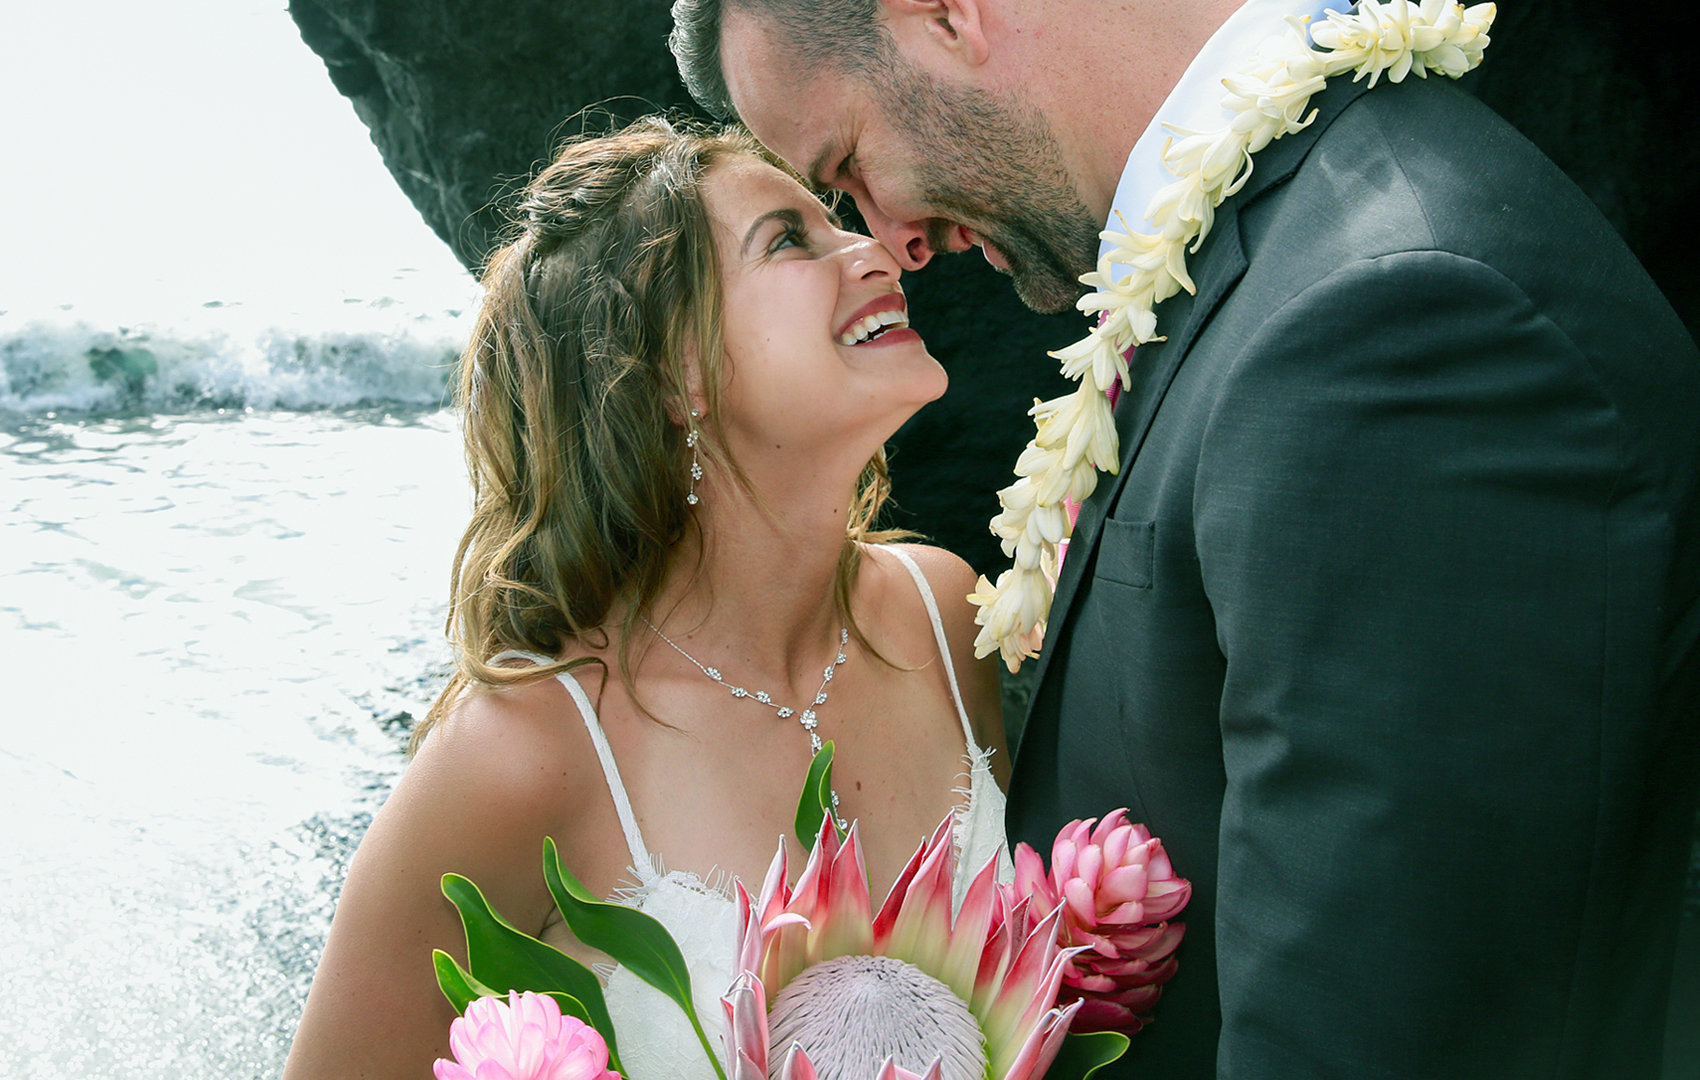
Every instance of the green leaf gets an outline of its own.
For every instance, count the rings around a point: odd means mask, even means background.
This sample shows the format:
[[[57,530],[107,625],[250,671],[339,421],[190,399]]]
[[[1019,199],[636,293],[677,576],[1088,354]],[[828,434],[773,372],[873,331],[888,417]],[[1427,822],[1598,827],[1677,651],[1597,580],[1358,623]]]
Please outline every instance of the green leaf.
[[[462,968],[452,956],[443,950],[433,950],[433,960],[440,987],[458,1012],[464,1014],[468,1005],[482,997],[504,998],[503,994],[481,983]],[[564,992],[548,991],[545,995],[554,999],[560,1007],[563,1015],[571,1015],[587,1024],[592,1023],[588,1011],[578,999]]]
[[[495,987],[498,993],[532,990],[576,1001],[580,1016],[604,1037],[610,1052],[610,1069],[624,1073],[618,1062],[615,1033],[598,980],[586,966],[549,945],[510,926],[489,905],[476,885],[461,875],[450,873],[442,878],[442,892],[458,909],[466,932],[470,973],[484,988]]]
[[[587,1025],[594,1027],[588,1011],[584,1004],[571,995],[564,992],[551,991],[546,994],[555,1000],[561,1009],[564,1016],[569,1015],[575,1017]]]
[[[825,742],[812,761],[804,783],[794,821],[795,837],[806,851],[812,851],[824,820],[831,815],[831,774],[835,745],[831,740]]]
[[[689,972],[680,950],[664,926],[654,918],[633,908],[601,900],[587,890],[564,866],[552,838],[544,838],[544,879],[567,925],[579,942],[602,951],[639,978],[664,993],[684,1011],[718,1074],[721,1068],[694,1009]]]
[[[468,1004],[483,996],[501,996],[498,992],[480,982],[463,969],[451,955],[440,949],[434,949],[432,955],[439,986],[457,1012],[463,1014]]]
[[[1046,1080],[1085,1080],[1098,1070],[1122,1057],[1130,1045],[1129,1036],[1120,1032],[1095,1032],[1091,1033],[1072,1033],[1066,1036],[1057,1057],[1045,1074]]]

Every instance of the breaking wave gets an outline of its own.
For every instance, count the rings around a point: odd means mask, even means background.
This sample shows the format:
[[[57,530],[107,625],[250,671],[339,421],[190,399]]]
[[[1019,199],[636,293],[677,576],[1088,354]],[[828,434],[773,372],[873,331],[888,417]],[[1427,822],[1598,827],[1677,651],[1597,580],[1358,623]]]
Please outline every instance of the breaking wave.
[[[144,413],[175,414],[217,409],[316,410],[385,403],[427,406],[447,403],[449,378],[463,339],[455,323],[436,322],[427,327],[345,329],[305,332],[280,329],[109,327],[82,322],[33,321],[13,327],[0,320],[0,413],[28,416],[55,411],[97,415]]]

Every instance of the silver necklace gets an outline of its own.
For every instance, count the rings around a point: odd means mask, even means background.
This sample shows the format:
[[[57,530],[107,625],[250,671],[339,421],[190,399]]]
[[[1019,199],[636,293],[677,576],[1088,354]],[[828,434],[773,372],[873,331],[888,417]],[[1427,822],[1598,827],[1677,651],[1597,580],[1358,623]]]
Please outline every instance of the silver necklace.
[[[833,679],[836,669],[848,660],[845,650],[848,640],[847,627],[840,627],[839,649],[833,662],[824,668],[822,680],[811,705],[799,711],[777,703],[766,690],[751,691],[743,686],[728,682],[717,668],[704,665],[665,634],[645,617],[641,618],[655,635],[677,652],[710,679],[728,689],[734,698],[750,699],[775,709],[779,718],[787,719],[795,715],[810,739],[811,753],[818,754],[824,745],[817,731],[818,721],[816,709],[828,700],[827,686]],[[841,831],[849,828],[839,813],[839,796],[835,789],[829,789],[833,820]]]

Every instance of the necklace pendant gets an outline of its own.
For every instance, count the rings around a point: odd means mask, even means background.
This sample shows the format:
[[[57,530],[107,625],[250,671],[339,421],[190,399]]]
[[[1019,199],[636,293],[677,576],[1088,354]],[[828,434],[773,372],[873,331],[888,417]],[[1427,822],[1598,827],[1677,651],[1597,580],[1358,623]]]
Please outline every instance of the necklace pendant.
[[[839,648],[833,663],[823,668],[823,678],[810,707],[804,708],[801,712],[773,701],[771,694],[764,690],[752,691],[743,686],[733,685],[724,679],[719,669],[703,665],[646,618],[644,622],[659,638],[713,681],[727,689],[737,699],[752,698],[761,704],[775,709],[780,720],[796,716],[809,739],[812,754],[818,755],[823,749],[823,741],[817,732],[818,724],[816,708],[826,703],[828,696],[827,686],[833,678],[836,667],[846,662],[847,655],[843,648],[849,640],[848,627],[840,627]],[[842,815],[838,812],[839,798],[836,791],[829,789],[830,799],[829,815],[839,830],[845,831],[848,827]],[[697,500],[693,494],[688,500],[694,504]]]

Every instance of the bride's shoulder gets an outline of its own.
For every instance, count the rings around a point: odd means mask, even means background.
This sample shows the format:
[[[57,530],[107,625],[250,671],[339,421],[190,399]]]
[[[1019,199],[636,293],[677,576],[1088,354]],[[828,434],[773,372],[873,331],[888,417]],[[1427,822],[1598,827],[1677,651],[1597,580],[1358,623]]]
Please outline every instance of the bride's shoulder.
[[[953,661],[960,675],[973,659],[973,642],[978,630],[974,622],[975,608],[966,600],[978,581],[975,572],[961,557],[941,548],[917,544],[868,545],[864,550],[876,570],[870,598],[877,602],[873,609],[888,614],[902,624],[894,629],[912,639],[925,651],[936,651],[931,625],[917,586],[898,554],[905,555],[923,575],[936,605]]]
[[[446,789],[475,790],[517,808],[551,806],[560,809],[600,776],[596,757],[576,702],[559,677],[543,675],[501,688],[478,687],[464,694],[424,738],[409,771],[432,774],[438,785]],[[600,669],[590,666],[574,673],[592,695],[600,681]]]
[[[977,582],[977,575],[967,562],[946,549],[922,544],[893,543],[864,545],[864,552],[875,566],[880,568],[878,585],[881,589],[918,596],[916,585],[896,554],[905,554],[923,574],[949,629],[953,614],[960,615],[965,611],[971,622],[973,611],[966,598]]]
[[[884,612],[917,612],[924,607],[915,584],[896,553],[904,553],[922,573],[934,598],[965,708],[973,724],[981,747],[1001,748],[1004,742],[998,674],[994,660],[976,658],[974,648],[979,629],[975,621],[976,607],[967,600],[978,584],[978,575],[966,561],[945,549],[917,544],[869,545],[864,549],[885,580],[877,587],[888,591],[879,596]],[[925,640],[917,642],[919,648],[936,652],[929,619],[922,615],[905,619],[909,633]]]

